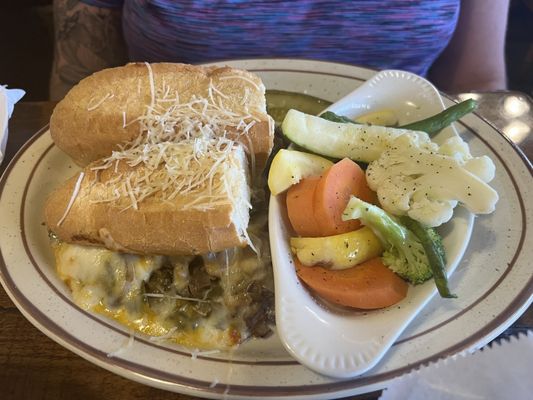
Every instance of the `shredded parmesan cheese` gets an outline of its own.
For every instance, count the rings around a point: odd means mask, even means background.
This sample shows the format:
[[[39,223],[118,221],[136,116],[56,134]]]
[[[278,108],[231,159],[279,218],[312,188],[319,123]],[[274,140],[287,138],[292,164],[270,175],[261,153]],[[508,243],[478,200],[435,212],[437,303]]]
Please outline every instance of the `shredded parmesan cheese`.
[[[197,356],[206,356],[220,353],[220,350],[215,349],[213,350],[209,350],[197,352]]]
[[[194,349],[191,353],[191,359],[196,360],[198,356],[205,356],[219,353],[221,351],[219,350],[211,350],[201,351],[198,349]]]
[[[212,302],[210,300],[206,300],[195,298],[185,297],[177,295],[168,295],[157,293],[144,293],[145,298],[146,297],[161,298],[176,299],[181,300],[192,301],[202,303],[208,303]]]
[[[241,79],[249,83],[253,86],[259,91],[261,91],[261,88],[252,80],[246,77],[238,75],[234,75],[230,76],[225,76],[220,78],[220,80],[237,79]]]
[[[171,327],[166,334],[159,336],[153,336],[148,339],[152,342],[158,342],[156,343],[164,342],[171,338],[174,333],[177,329],[177,327]]]
[[[244,238],[249,247],[259,256],[260,253],[259,252],[255,246],[248,233],[246,229],[245,228],[242,232],[242,235]]]
[[[80,172],[80,173],[77,180],[72,194],[64,213],[56,225],[60,226],[66,218],[73,204],[79,193],[82,181],[84,177],[84,172]]]
[[[126,343],[122,345],[116,350],[112,352],[107,354],[107,357],[110,358],[115,357],[122,354],[126,351],[133,346],[134,340],[135,339],[134,332],[133,330],[130,330],[130,333],[129,338]]]
[[[211,79],[209,83],[209,84],[213,91],[220,96],[225,99],[229,99],[229,97],[222,92],[218,89],[217,89],[215,85],[214,86]]]
[[[151,108],[155,107],[154,106],[155,98],[155,88],[153,72],[151,66],[148,62],[145,62],[145,64],[148,70],[149,82],[150,86],[151,100]]]
[[[87,108],[87,111],[92,111],[99,107],[101,105],[107,100],[112,98],[115,96],[111,93],[107,93],[104,97],[99,100],[96,104],[92,105],[89,105],[93,102],[94,98],[89,101],[89,104]]]

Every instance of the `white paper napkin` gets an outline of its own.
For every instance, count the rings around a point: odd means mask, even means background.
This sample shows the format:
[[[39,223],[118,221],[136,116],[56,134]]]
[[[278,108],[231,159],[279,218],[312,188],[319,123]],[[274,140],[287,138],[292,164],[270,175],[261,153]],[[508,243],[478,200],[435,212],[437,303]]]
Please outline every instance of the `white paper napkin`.
[[[14,105],[25,95],[25,91],[20,89],[7,89],[7,87],[3,85],[0,85],[0,165],[2,162],[4,157],[8,134],[8,121],[11,116],[14,109]]]
[[[529,331],[528,335],[523,334],[518,337],[512,337],[508,340],[504,339],[483,348],[471,354],[458,355],[435,363],[416,371],[395,379],[383,393],[380,400],[394,400],[398,399],[421,400],[453,400],[504,399],[511,399],[516,400],[533,398],[533,332]]]

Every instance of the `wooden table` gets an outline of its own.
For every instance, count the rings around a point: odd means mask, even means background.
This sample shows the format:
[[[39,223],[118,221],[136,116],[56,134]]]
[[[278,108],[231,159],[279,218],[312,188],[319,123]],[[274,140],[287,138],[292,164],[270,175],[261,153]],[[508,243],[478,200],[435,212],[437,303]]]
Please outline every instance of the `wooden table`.
[[[96,366],[57,344],[31,325],[22,315],[8,297],[4,290],[0,286],[0,399],[80,399],[148,399],[152,400],[163,399],[185,400],[193,397],[163,391],[130,381]],[[24,102],[17,105],[9,126],[10,133],[6,154],[6,160],[0,167],[0,174],[5,168],[7,163],[21,146],[38,130],[47,124],[55,103],[49,102]],[[533,327],[533,306],[505,333],[512,333]],[[520,145],[530,160],[533,159],[533,133]],[[352,397],[359,399],[376,399],[379,395],[379,391],[362,396]],[[491,106],[488,99],[486,105]]]

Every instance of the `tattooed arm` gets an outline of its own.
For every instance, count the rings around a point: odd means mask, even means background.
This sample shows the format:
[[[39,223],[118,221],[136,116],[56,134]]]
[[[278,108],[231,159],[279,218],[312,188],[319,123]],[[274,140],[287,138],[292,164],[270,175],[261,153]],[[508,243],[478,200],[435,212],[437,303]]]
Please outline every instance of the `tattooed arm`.
[[[80,80],[94,72],[104,68],[121,65],[127,62],[127,52],[122,33],[121,16],[121,9],[100,8],[86,5],[76,0],[54,0],[55,51],[50,84],[50,96],[52,100],[58,100],[64,97],[67,91]]]

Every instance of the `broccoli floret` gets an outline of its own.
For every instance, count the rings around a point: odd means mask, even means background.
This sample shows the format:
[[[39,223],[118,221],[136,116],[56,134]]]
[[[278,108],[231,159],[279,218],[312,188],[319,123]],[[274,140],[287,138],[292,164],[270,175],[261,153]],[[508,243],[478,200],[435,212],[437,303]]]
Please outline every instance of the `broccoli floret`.
[[[390,269],[404,279],[414,284],[419,284],[424,282],[432,277],[432,270],[425,252],[423,245],[414,233],[398,222],[390,215],[379,207],[365,202],[353,196],[352,196],[342,216],[343,220],[355,219],[359,219],[375,233],[380,239],[387,250],[383,254],[382,260]]]
[[[412,257],[416,258],[415,263],[410,262],[407,260],[405,252],[399,251],[392,249],[383,253],[382,258],[383,263],[390,269],[405,280],[413,284],[420,284],[428,280],[433,276],[426,256],[422,248],[417,248]]]

